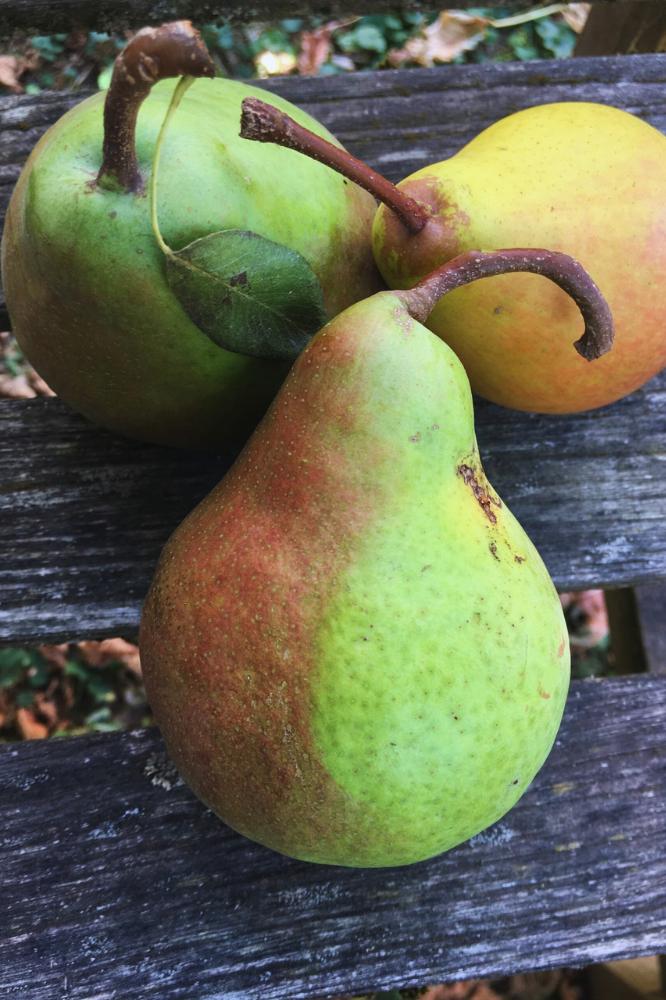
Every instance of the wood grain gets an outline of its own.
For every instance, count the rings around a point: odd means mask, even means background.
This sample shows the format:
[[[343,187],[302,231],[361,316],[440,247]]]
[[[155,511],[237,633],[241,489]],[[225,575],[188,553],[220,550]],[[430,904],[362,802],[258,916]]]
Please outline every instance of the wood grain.
[[[666,581],[660,581],[637,587],[635,591],[636,608],[647,669],[652,673],[666,676]]]
[[[97,429],[67,410],[58,400],[0,401],[0,641],[71,638],[115,634],[135,636],[140,606],[162,544],[184,516],[222,476],[233,456],[185,453],[129,442]],[[627,585],[665,575],[666,538],[666,374],[631,396],[603,410],[567,417],[525,415],[477,400],[477,430],[482,457],[491,481],[538,546],[560,590],[595,585]]]
[[[357,11],[354,5],[346,0],[255,0],[249,5],[236,0],[0,0],[0,36],[10,35],[18,29],[24,32],[68,32],[74,27],[90,28],[100,31],[154,24],[178,18],[187,18],[199,23],[221,21],[244,22],[260,20],[273,21],[280,18],[317,15],[326,18],[348,15]],[[435,8],[435,0],[400,0],[363,0],[363,14],[402,10]],[[523,9],[523,0],[504,0],[502,7],[509,9]],[[459,9],[475,6],[474,0],[455,0]],[[606,5],[615,0],[604,0]]]
[[[657,953],[666,949],[666,744],[666,679],[645,677],[574,683],[563,727],[547,765],[517,807],[491,829],[438,859],[403,869],[366,871],[314,866],[289,860],[236,836],[191,796],[168,763],[156,731],[0,747],[0,864],[3,886],[0,898],[0,995],[25,1000],[247,1000],[352,995],[368,990]]]
[[[612,9],[596,7],[590,11],[584,29],[577,42],[574,54],[584,56],[626,53],[659,52],[666,50],[666,7],[661,0],[617,0]]]

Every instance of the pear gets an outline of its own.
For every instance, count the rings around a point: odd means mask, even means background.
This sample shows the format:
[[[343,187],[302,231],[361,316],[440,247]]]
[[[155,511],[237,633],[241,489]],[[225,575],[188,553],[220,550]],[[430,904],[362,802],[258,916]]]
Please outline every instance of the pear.
[[[211,79],[215,68],[197,32],[185,21],[138,32],[118,59],[109,92],[90,97],[64,115],[38,142],[23,170],[9,205],[2,247],[2,276],[10,316],[19,344],[34,366],[63,400],[95,422],[132,437],[173,445],[215,445],[246,436],[263,412],[288,370],[287,362],[250,356],[215,345],[185,309],[168,282],[164,256],[152,233],[148,187],[156,140],[175,87],[170,77],[186,74],[199,77],[185,96],[165,138],[157,195],[159,224],[167,243],[176,250],[216,231],[247,232],[300,255],[322,289],[324,319],[381,287],[370,248],[370,229],[375,209],[374,199],[323,168],[282,150],[255,149],[237,136],[241,102],[248,94],[260,95],[319,133],[333,139],[316,121],[282,99],[228,79]],[[323,324],[320,317],[310,335]],[[294,294],[290,284],[283,297]]]
[[[409,287],[441,263],[473,248],[493,249],[504,246],[547,247],[571,254],[587,268],[609,303],[615,320],[616,342],[613,351],[593,366],[569,348],[577,319],[575,308],[560,290],[528,274],[497,277],[462,289],[440,302],[428,320],[428,326],[451,345],[466,367],[474,391],[495,402],[518,409],[557,413],[578,411],[606,405],[639,387],[666,365],[666,297],[662,291],[666,262],[666,138],[638,117],[612,107],[584,102],[539,105],[511,115],[490,126],[450,159],[425,167],[395,187],[359,161],[326,145],[268,111],[254,133],[252,126],[261,116],[251,98],[243,132],[250,138],[278,142],[304,152],[338,169],[382,200],[372,229],[376,263],[391,288]]]
[[[582,294],[583,272],[561,254],[508,252],[466,255],[444,266],[409,292],[381,292],[339,314],[316,335],[298,359],[265,417],[224,479],[176,530],[161,556],[143,611],[139,642],[147,694],[173,759],[196,794],[234,829],[278,851],[303,860],[350,866],[391,866],[412,863],[450,849],[499,819],[521,796],[541,766],[555,738],[566,698],[569,675],[568,637],[557,593],[533,544],[484,476],[475,439],[471,391],[464,369],[451,349],[421,324],[441,294],[482,275],[529,267]]]

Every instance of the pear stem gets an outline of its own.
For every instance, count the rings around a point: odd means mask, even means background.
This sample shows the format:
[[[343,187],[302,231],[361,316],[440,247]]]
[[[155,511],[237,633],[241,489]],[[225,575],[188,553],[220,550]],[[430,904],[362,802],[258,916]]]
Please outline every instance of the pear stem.
[[[536,273],[548,278],[564,290],[578,305],[585,323],[584,333],[574,346],[580,355],[588,360],[594,360],[610,350],[614,336],[613,319],[605,299],[583,266],[565,253],[530,248],[490,251],[472,251],[459,255],[428,275],[411,290],[397,292],[414,318],[424,323],[440,298],[448,292],[480,278],[519,271]],[[410,233],[419,233],[432,217],[430,210],[404,193],[357,158],[298,124],[287,114],[256,98],[246,98],[242,103],[240,136],[244,138],[262,142],[271,142],[304,154],[332,168],[368,191],[393,211]]]
[[[544,276],[559,286],[574,300],[581,312],[585,325],[584,333],[573,345],[582,357],[589,361],[599,358],[611,349],[614,337],[613,318],[606,300],[583,266],[567,254],[541,249],[526,248],[491,251],[470,251],[459,255],[430,273],[411,289],[397,293],[414,319],[424,323],[440,299],[450,291],[482,278],[515,272],[529,272]]]
[[[141,193],[144,186],[136,155],[136,122],[139,109],[156,81],[176,76],[213,77],[215,72],[214,64],[199,34],[189,21],[174,21],[155,28],[144,28],[135,35],[116,59],[104,109],[103,161],[95,183],[100,186],[130,193]]]
[[[427,208],[403,193],[394,185],[351,154],[300,125],[285,113],[259,99],[250,97],[242,101],[240,137],[256,141],[272,143],[294,150],[322,163],[356,183],[390,208],[412,234],[420,233],[432,215]]]

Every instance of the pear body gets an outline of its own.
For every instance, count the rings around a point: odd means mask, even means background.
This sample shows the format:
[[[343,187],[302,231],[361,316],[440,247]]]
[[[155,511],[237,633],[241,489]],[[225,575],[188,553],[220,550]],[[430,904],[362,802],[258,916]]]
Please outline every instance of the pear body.
[[[475,441],[471,395],[465,372],[450,348],[409,316],[396,294],[384,292],[349,308],[320,331],[296,362],[274,403],[226,477],[173,534],[162,555],[143,611],[140,651],[149,699],[175,762],[197,795],[236,830],[285,854],[310,861],[353,866],[390,866],[411,863],[447,850],[493,823],[515,804],[541,766],[555,738],[570,678],[568,640],[557,594],[534,546],[484,477]]]
[[[263,412],[287,371],[285,363],[254,359],[218,348],[188,317],[167,284],[164,259],[151,230],[149,198],[93,185],[101,164],[103,95],[97,94],[68,112],[41,138],[24,167],[9,206],[2,247],[3,284],[13,327],[22,350],[60,397],[90,419],[129,436],[174,445],[213,445],[246,435]],[[375,207],[373,199],[324,168],[289,151],[245,141],[238,136],[241,100],[259,94],[320,134],[332,138],[316,121],[280,98],[233,81],[200,79],[190,88],[169,127],[163,147],[158,188],[158,219],[166,243],[177,250],[199,237],[224,229],[250,230],[297,251],[308,261],[321,283],[329,316],[377,289],[379,280],[372,258],[369,235]],[[136,151],[143,178],[148,181],[156,138],[174,88],[173,79],[157,84],[139,109]]]
[[[666,296],[662,285],[666,266],[666,137],[637,117],[615,108],[589,103],[561,103],[533,107],[504,118],[485,130],[451,159],[420,170],[398,186],[430,206],[439,224],[411,239],[399,222],[383,206],[377,214],[373,234],[376,260],[390,287],[407,288],[441,263],[466,250],[543,246],[570,254],[584,265],[607,299],[615,320],[615,344],[608,354],[590,364],[571,347],[582,331],[582,320],[572,300],[544,278],[526,273],[494,277],[460,289],[440,302],[427,324],[450,344],[464,363],[474,390],[492,401],[524,410],[571,412],[604,405],[633,391],[666,365]]]

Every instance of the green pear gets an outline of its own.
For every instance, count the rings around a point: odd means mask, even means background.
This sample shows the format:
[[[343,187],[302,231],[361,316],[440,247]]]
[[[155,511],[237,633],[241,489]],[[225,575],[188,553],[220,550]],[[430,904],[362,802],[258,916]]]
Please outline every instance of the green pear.
[[[663,276],[666,271],[666,137],[646,122],[617,108],[586,102],[563,102],[526,108],[491,125],[451,158],[425,167],[394,186],[348,153],[332,148],[268,108],[257,131],[251,127],[259,118],[256,108],[243,133],[251,138],[281,143],[326,163],[363,186],[382,201],[373,224],[373,249],[378,266],[390,288],[408,288],[448,259],[474,248],[489,250],[504,246],[549,247],[572,255],[586,267],[608,301],[616,322],[615,348],[592,366],[587,362],[600,354],[582,355],[570,349],[579,320],[574,306],[560,290],[530,274],[503,275],[459,290],[436,306],[427,325],[447,341],[463,362],[475,392],[501,405],[544,412],[572,412],[606,405],[639,387],[666,365],[666,297],[663,292]]]
[[[186,311],[167,280],[164,256],[152,232],[148,186],[156,141],[174,90],[173,75],[213,76],[214,67],[202,41],[187,21],[139,32],[119,58],[108,95],[95,94],[64,115],[38,142],[23,170],[8,208],[2,248],[2,278],[12,324],[23,352],[60,397],[91,420],[129,436],[174,445],[214,445],[246,435],[260,417],[288,370],[288,364],[229,351],[213,343]],[[322,288],[324,315],[330,316],[382,286],[372,259],[370,236],[375,200],[325,169],[284,150],[254,147],[237,136],[241,102],[247,94],[259,94],[319,133],[333,139],[315,120],[280,98],[230,80],[201,78],[188,90],[164,140],[157,198],[160,230],[169,246],[178,249],[220,229],[249,232],[300,254]]]
[[[496,254],[467,254],[439,270],[410,292],[382,292],[350,307],[325,326],[301,354],[264,419],[223,481],[177,529],[163,552],[144,607],[140,639],[143,670],[150,702],[176,764],[197,795],[234,829],[285,854],[310,861],[351,866],[393,866],[419,861],[451,848],[498,820],[522,795],[549,753],[562,716],[569,680],[568,636],[557,594],[535,547],[485,477],[475,439],[471,391],[465,371],[452,350],[421,324],[443,292],[482,275],[527,267],[576,287],[572,262],[540,250],[536,264],[523,250]]]

